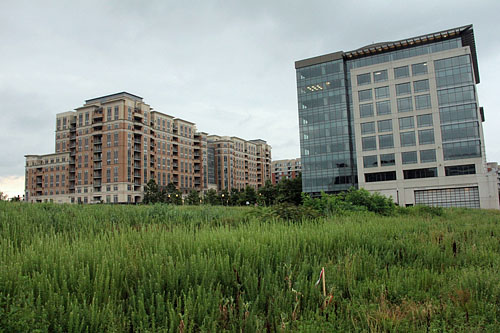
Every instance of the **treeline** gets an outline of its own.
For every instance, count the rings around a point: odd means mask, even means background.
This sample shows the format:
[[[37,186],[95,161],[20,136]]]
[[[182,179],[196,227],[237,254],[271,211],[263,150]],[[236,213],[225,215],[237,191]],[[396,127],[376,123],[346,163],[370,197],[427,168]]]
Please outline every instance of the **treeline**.
[[[160,203],[195,205],[205,204],[212,205],[237,206],[253,205],[257,204],[261,206],[269,206],[283,203],[297,205],[302,204],[302,181],[300,176],[294,179],[284,179],[275,185],[268,180],[263,187],[257,190],[250,186],[246,186],[244,190],[240,191],[234,188],[229,191],[226,189],[218,192],[213,189],[208,190],[205,195],[201,195],[196,190],[192,190],[183,200],[181,193],[172,182],[165,187],[160,187],[152,178],[147,184],[145,188],[143,203],[148,204]]]

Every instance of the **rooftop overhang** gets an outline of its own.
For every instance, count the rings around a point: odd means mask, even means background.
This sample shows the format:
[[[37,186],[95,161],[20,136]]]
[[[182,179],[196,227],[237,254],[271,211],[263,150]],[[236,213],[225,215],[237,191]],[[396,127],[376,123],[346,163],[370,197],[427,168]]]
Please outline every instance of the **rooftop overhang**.
[[[449,39],[460,38],[463,46],[469,46],[472,58],[472,63],[474,71],[476,83],[480,83],[476,50],[473,29],[473,25],[467,25],[461,27],[445,30],[438,32],[400,40],[396,41],[371,44],[351,51],[345,52],[341,51],[311,58],[306,59],[295,62],[295,68],[297,69],[336,60],[343,59],[347,61],[370,56],[418,46],[420,45],[429,44]]]

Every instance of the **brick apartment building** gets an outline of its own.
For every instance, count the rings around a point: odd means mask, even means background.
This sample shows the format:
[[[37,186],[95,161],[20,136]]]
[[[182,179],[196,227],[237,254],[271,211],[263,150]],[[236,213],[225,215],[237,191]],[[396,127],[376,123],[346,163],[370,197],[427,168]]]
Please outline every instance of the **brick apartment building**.
[[[276,184],[283,179],[293,179],[297,177],[301,172],[301,161],[300,157],[295,159],[290,159],[278,160],[272,161],[272,167],[271,165],[272,173],[272,184]]]
[[[234,186],[241,188],[247,185],[257,188],[263,185],[266,179],[270,179],[270,146],[263,140],[248,141],[236,138],[229,138],[235,142],[229,145],[232,155],[225,154],[217,148],[218,141],[206,133],[198,132],[194,123],[153,110],[141,97],[125,92],[119,93],[87,100],[83,106],[72,111],[56,114],[55,153],[43,155],[26,155],[25,200],[29,202],[90,203],[136,203],[142,200],[144,185],[152,178],[161,186],[172,183],[184,193],[194,190],[203,191],[209,188],[230,189]],[[233,177],[219,179],[219,175],[225,175],[213,169],[228,158],[228,173],[239,177],[237,186]],[[235,145],[237,141],[239,149],[236,169]]]

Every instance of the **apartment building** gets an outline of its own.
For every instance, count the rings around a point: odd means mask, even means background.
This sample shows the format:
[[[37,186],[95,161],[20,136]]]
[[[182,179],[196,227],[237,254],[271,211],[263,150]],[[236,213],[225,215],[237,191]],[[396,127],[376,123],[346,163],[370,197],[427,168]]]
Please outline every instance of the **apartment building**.
[[[154,179],[160,187],[173,183],[184,195],[193,190],[201,191],[211,188],[217,188],[217,184],[234,183],[237,175],[240,187],[248,184],[257,188],[269,177],[270,166],[264,161],[270,161],[270,146],[259,142],[246,141],[241,139],[237,142],[238,160],[233,158],[236,164],[230,163],[228,172],[231,176],[220,180],[215,170],[217,158],[215,147],[209,147],[209,135],[204,132],[198,132],[194,123],[155,110],[140,97],[126,92],[114,94],[86,100],[84,105],[72,111],[56,114],[55,154],[42,155],[26,155],[25,195],[26,201],[32,202],[85,203],[136,203],[142,200],[144,186],[150,179]],[[230,144],[232,149],[236,142]],[[221,152],[222,156],[229,157]]]
[[[498,208],[498,194],[492,174],[487,172],[483,131],[484,111],[479,105],[476,86],[479,82],[479,76],[473,27],[470,25],[392,42],[372,44],[349,52],[341,51],[296,62],[303,186],[304,191],[315,195],[322,191],[333,193],[357,186],[392,197],[397,204],[405,206],[419,204],[481,208]]]
[[[271,147],[266,141],[258,139],[254,140],[246,140],[236,137],[209,135],[207,139],[209,148],[210,149],[209,156],[213,156],[213,169],[214,173],[213,180],[217,186],[217,190],[232,189],[243,190],[248,185],[256,189],[264,185],[266,180],[271,178]]]
[[[272,175],[272,183],[275,184],[279,183],[280,180],[285,179],[293,179],[297,177],[301,172],[301,161],[299,157],[295,159],[290,159],[278,160],[272,161],[272,167],[271,165]]]

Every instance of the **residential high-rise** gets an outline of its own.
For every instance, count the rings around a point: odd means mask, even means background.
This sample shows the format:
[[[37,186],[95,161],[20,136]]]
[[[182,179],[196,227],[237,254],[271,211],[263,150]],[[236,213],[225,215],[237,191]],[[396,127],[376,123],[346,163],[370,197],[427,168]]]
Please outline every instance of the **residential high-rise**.
[[[484,111],[479,105],[476,91],[479,75],[474,37],[472,25],[461,27],[397,41],[373,44],[348,52],[337,52],[296,62],[303,186],[303,191],[316,195],[322,191],[333,193],[357,186],[391,196],[400,205],[424,204],[442,206],[498,208],[498,194],[486,170],[485,147],[482,126]]]
[[[266,141],[258,139],[248,141],[237,137],[233,137],[210,135],[208,138],[209,149],[213,148],[214,168],[214,179],[219,190],[226,190],[236,189],[242,191],[247,185],[257,189],[264,185],[266,180],[271,178],[271,146],[266,143]]]
[[[277,160],[272,161],[271,172],[272,170],[272,183],[275,184],[279,183],[280,180],[285,179],[294,179],[300,175],[301,171],[301,161],[299,157],[295,159],[291,159]]]
[[[84,105],[73,111],[56,114],[55,154],[43,155],[26,155],[25,200],[31,202],[53,201],[60,202],[95,203],[99,202],[116,203],[136,203],[142,200],[144,185],[153,178],[162,187],[172,183],[185,194],[194,189],[200,191],[215,187],[221,180],[216,177],[214,161],[214,148],[208,145],[208,133],[198,132],[194,123],[153,110],[141,97],[125,92],[119,93],[87,100]],[[254,143],[240,139],[238,146],[243,144],[242,159],[237,161],[243,169],[236,171],[230,163],[228,173],[235,174],[242,170],[244,180],[248,172],[247,145],[252,151],[251,164],[255,163],[255,170],[251,181],[242,182],[257,187],[271,177],[258,170],[270,170],[259,163],[261,149],[265,146],[264,157],[270,159],[270,146]]]

